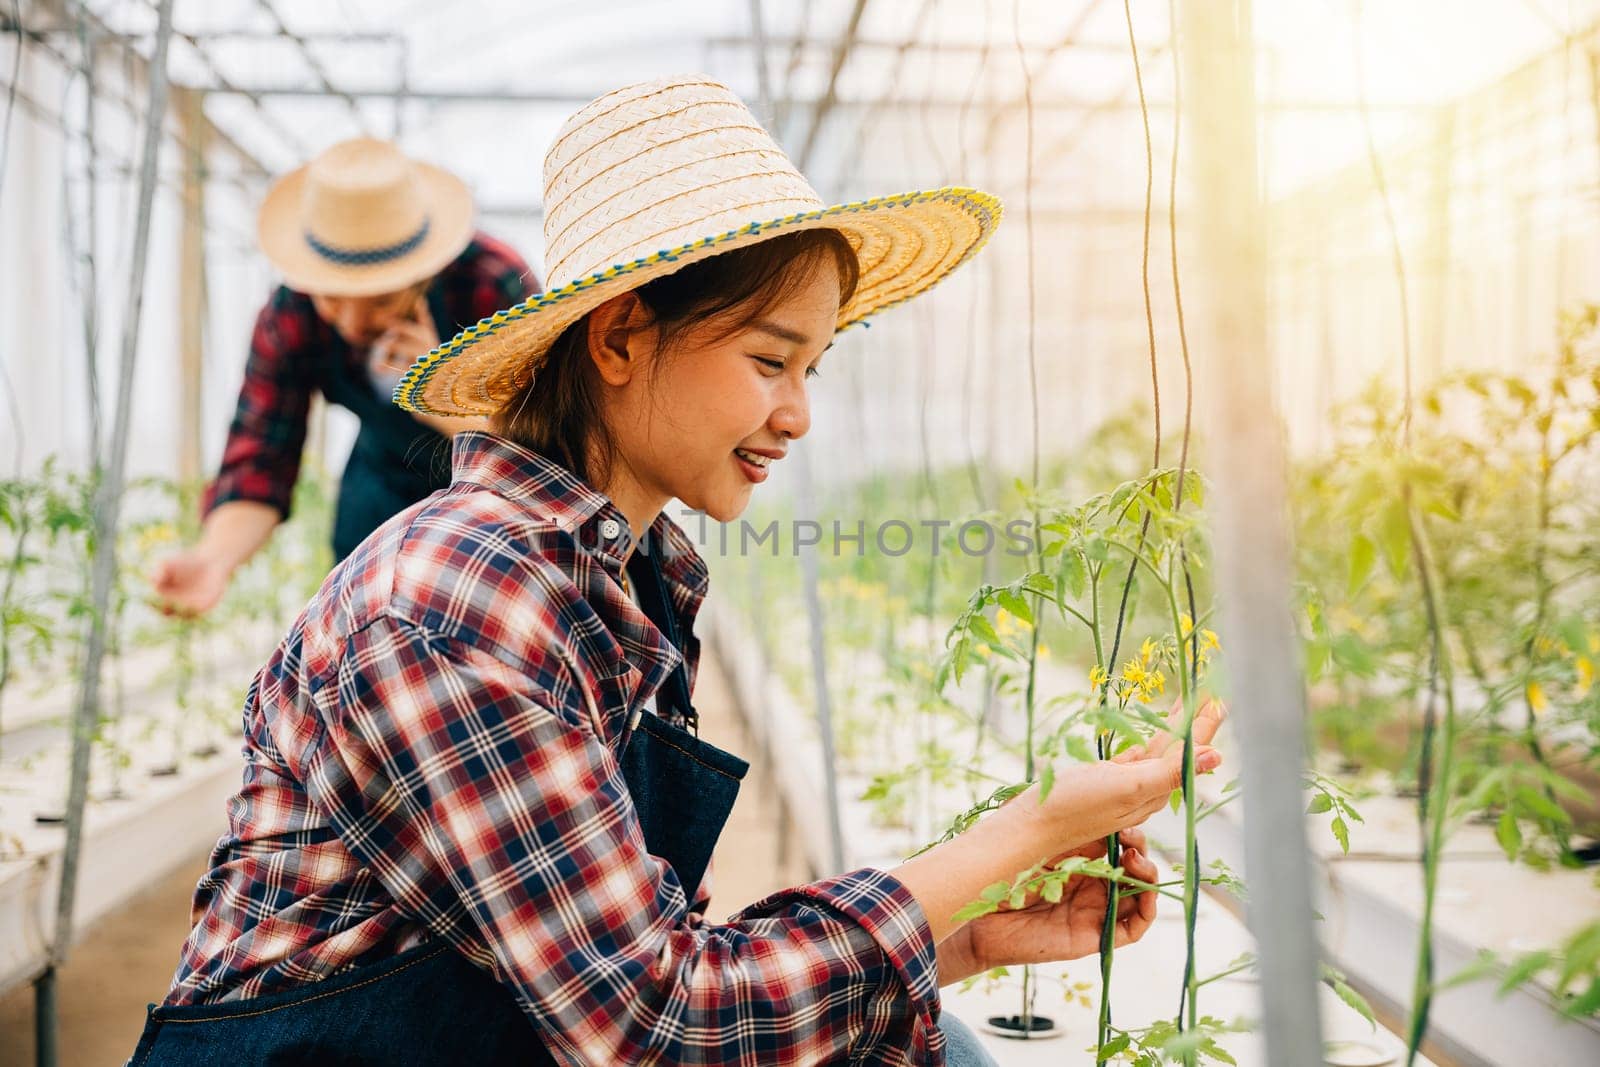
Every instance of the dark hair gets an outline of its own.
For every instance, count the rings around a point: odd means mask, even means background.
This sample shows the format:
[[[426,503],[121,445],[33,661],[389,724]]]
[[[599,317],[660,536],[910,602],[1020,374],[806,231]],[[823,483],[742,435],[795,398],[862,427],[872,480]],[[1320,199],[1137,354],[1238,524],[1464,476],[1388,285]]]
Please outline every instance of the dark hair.
[[[658,356],[673,352],[690,328],[715,322],[723,328],[713,336],[718,341],[739,331],[797,292],[830,257],[838,270],[841,307],[853,297],[860,276],[854,249],[839,230],[810,228],[706,258],[634,289],[659,331]],[[607,478],[615,447],[599,414],[599,373],[588,353],[588,315],[562,331],[537,374],[530,376],[492,418],[495,431],[562,464],[590,484],[599,484]]]

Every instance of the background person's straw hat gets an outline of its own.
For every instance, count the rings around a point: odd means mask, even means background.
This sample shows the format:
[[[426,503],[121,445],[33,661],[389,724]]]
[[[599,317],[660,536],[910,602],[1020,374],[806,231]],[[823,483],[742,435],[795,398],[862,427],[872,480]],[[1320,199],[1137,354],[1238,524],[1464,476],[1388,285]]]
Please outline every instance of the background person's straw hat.
[[[291,290],[327,296],[367,296],[393,292],[432,277],[459,255],[472,238],[474,213],[471,195],[461,180],[439,168],[410,159],[388,142],[360,137],[333,145],[306,165],[284,176],[269,190],[258,215],[258,237],[264,253],[283,274]]]
[[[997,224],[1002,209],[996,197],[967,188],[942,188],[827,207],[739,98],[724,85],[699,76],[663,79],[622,88],[585,105],[565,123],[544,160],[545,241],[549,289],[479,322],[417,361],[395,390],[395,402],[410,410],[443,415],[474,415],[494,412],[518,392],[564,329],[606,300],[703,258],[800,229],[833,228],[843,232],[860,256],[861,274],[855,297],[840,310],[839,329],[927,290],[980,248]]]

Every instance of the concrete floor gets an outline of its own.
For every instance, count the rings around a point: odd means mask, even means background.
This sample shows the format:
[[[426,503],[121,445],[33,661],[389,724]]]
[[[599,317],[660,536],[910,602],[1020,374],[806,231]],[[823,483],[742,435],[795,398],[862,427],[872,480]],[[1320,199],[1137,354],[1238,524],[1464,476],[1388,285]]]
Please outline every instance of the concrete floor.
[[[69,1067],[118,1067],[131,1054],[143,1024],[147,1004],[163,998],[189,927],[189,904],[194,885],[205,870],[206,855],[200,854],[85,932],[58,978],[60,1063]],[[760,762],[752,758],[752,768],[715,854],[712,919],[718,919],[777,890],[806,880],[796,845],[781,863],[776,793]],[[726,680],[707,648],[695,701],[702,715],[702,737],[735,753],[754,757],[753,744],[744,736]],[[24,986],[0,1000],[0,1066],[24,1067],[35,1062],[33,989]]]
[[[178,952],[188,932],[190,896],[206,865],[206,854],[198,854],[85,932],[57,978],[59,1063],[66,1067],[117,1067],[130,1056],[138,1040],[148,1004],[162,1000],[178,961]],[[0,1064],[23,1067],[35,1061],[33,989],[25,986],[0,999]]]

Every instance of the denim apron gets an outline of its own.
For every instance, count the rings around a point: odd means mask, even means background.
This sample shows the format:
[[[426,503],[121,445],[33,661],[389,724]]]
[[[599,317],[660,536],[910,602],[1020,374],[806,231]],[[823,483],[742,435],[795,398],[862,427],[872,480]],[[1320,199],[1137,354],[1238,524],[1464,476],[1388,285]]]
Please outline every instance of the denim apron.
[[[337,350],[321,363],[319,386],[326,399],[355,413],[361,426],[341,479],[334,522],[333,543],[335,563],[345,558],[382,522],[451,483],[449,440],[394,404],[388,394],[381,394],[365,369]],[[453,336],[455,329],[436,293],[428,293],[429,311],[444,336]]]
[[[298,989],[223,1004],[151,1008],[129,1067],[304,1065],[351,1067],[436,1067],[440,1065],[555,1064],[533,1024],[503,985],[444,944],[432,941],[378,964],[356,968]],[[665,717],[643,710],[623,741],[622,766],[651,854],[670,862],[692,900],[749,764],[705,742],[670,719],[698,727],[685,668],[680,664],[655,697]],[[628,566],[643,609],[675,647],[683,648],[675,614],[670,610],[658,558],[636,550]]]

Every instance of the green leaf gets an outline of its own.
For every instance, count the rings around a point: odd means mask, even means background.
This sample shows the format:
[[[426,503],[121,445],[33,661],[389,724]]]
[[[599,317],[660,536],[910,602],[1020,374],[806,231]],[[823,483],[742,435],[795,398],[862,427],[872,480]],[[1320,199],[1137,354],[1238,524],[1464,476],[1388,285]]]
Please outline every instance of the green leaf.
[[[1176,1061],[1184,1059],[1189,1053],[1198,1053],[1208,1038],[1204,1031],[1196,1029],[1177,1034],[1163,1042],[1161,1047],[1163,1055],[1170,1060]]]
[[[1585,1018],[1600,1010],[1600,978],[1593,978],[1584,993],[1565,1003],[1562,1007],[1563,1013],[1574,1018]]]
[[[1048,575],[1038,572],[1033,572],[1024,576],[1021,582],[1021,587],[1024,591],[1036,593],[1043,595],[1050,595],[1054,593],[1054,582]]]
[[[1376,558],[1376,547],[1371,539],[1358,532],[1353,538],[1351,543],[1347,583],[1347,595],[1353,599],[1369,577]]]
[[[996,595],[997,600],[1001,606],[1012,615],[1029,625],[1034,624],[1034,615],[1031,607],[1023,596],[1014,590],[1007,588],[998,591]]]
[[[985,614],[975,613],[969,618],[968,625],[969,632],[982,643],[994,646],[999,646],[1002,642],[993,624]]]
[[[1324,813],[1330,810],[1333,806],[1331,797],[1325,793],[1320,793],[1313,797],[1308,806],[1307,813],[1312,815]]]
[[[1331,649],[1333,658],[1338,667],[1359,678],[1372,677],[1376,671],[1377,663],[1369,646],[1356,635],[1345,633],[1335,638]]]
[[[1108,504],[1108,510],[1117,512],[1133,493],[1139,490],[1141,483],[1129,482],[1119,486],[1113,491]]]
[[[1044,765],[1039,777],[1039,803],[1042,805],[1048,797],[1053,787],[1055,780],[1055,773],[1053,764],[1047,761]]]
[[[964,923],[995,912],[999,909],[995,904],[980,900],[968,904],[956,912],[951,920],[956,923]]]
[[[1349,850],[1349,841],[1347,824],[1342,816],[1337,816],[1330,822],[1330,828],[1334,836],[1340,845],[1343,853],[1347,854]]]
[[[1009,883],[1004,881],[999,881],[986,886],[980,893],[980,899],[986,902],[997,904],[1006,899],[1011,894],[1011,887]]]
[[[1313,682],[1321,680],[1324,675],[1329,658],[1330,649],[1327,643],[1322,641],[1314,641],[1307,644],[1305,652],[1306,656],[1306,669],[1309,680]]]
[[[1502,977],[1498,990],[1503,995],[1528,981],[1548,966],[1552,960],[1552,955],[1549,951],[1539,950],[1521,956],[1512,963]]]
[[[1183,791],[1180,787],[1179,789],[1174,789],[1169,797],[1169,805],[1172,812],[1176,815],[1180,809],[1183,798]]]
[[[1397,498],[1388,502],[1381,513],[1378,533],[1385,560],[1392,575],[1399,580],[1407,575],[1410,550],[1410,531],[1406,505],[1403,499]]]
[[[1514,860],[1522,850],[1522,836],[1517,821],[1512,811],[1508,810],[1502,812],[1497,823],[1495,832],[1497,840],[1508,859]]]
[[[970,640],[963,636],[957,643],[952,653],[952,661],[954,677],[957,685],[960,685],[967,666],[970,655]]]
[[[1543,793],[1531,787],[1523,786],[1515,790],[1514,797],[1516,806],[1532,814],[1550,825],[1565,825],[1570,822],[1570,817]]]
[[[1493,974],[1500,966],[1499,957],[1490,950],[1480,949],[1475,958],[1454,974],[1436,984],[1435,991],[1439,992],[1481,980]]]
[[[1558,980],[1558,986],[1564,990],[1578,975],[1593,972],[1600,959],[1600,921],[1581,930],[1565,944],[1563,950],[1564,960]]]
[[[1360,1014],[1375,1031],[1376,1021],[1372,1009],[1364,997],[1345,982],[1342,978],[1332,976],[1329,980],[1335,993],[1342,1001]]]
[[[1127,1033],[1121,1033],[1113,1037],[1097,1051],[1096,1063],[1103,1063],[1127,1049],[1131,1043],[1131,1036]]]
[[[1423,503],[1423,511],[1453,522],[1459,522],[1461,518],[1460,514],[1450,502],[1440,495],[1430,493]]]
[[[1064,893],[1064,883],[1058,879],[1051,879],[1043,884],[1040,891],[1043,899],[1048,903],[1055,904],[1060,902]]]
[[[1065,590],[1074,600],[1081,599],[1087,590],[1088,567],[1086,559],[1080,551],[1073,549],[1063,553],[1059,570],[1060,579]]]

